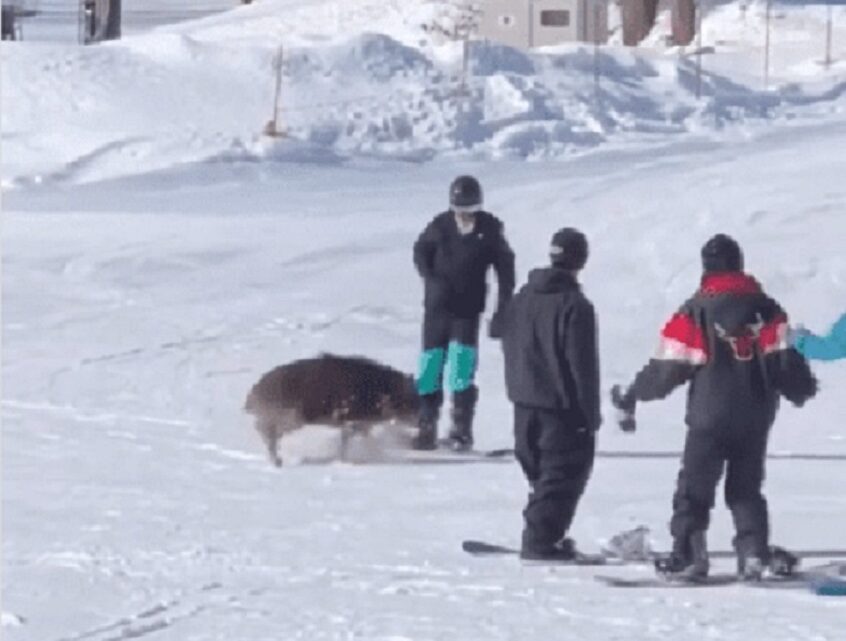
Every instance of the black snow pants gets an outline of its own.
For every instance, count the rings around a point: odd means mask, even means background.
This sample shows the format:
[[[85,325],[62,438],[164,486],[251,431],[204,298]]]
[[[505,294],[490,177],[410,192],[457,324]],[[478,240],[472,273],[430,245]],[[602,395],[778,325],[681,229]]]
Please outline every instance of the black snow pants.
[[[418,391],[421,397],[423,418],[435,421],[443,400],[443,387],[453,394],[453,403],[459,414],[468,416],[471,423],[478,395],[475,380],[478,356],[480,317],[461,318],[442,311],[427,311],[424,317],[423,330],[423,350],[420,361],[418,379]],[[444,381],[445,369],[449,377]]]
[[[524,513],[523,549],[538,552],[547,552],[565,536],[573,520],[577,506],[591,474],[595,452],[595,436],[593,432],[582,427],[584,420],[573,413],[515,405],[515,454],[531,487]]]
[[[769,425],[743,426],[720,425],[716,426],[690,428],[687,434],[682,464],[673,501],[673,515],[670,526],[674,541],[674,550],[684,556],[690,555],[689,542],[691,533],[708,530],[710,511],[715,502],[716,489],[725,468],[726,476],[724,489],[726,502],[732,514],[736,533],[733,545],[740,556],[755,556],[767,561],[769,546],[769,524],[767,503],[762,493]]]

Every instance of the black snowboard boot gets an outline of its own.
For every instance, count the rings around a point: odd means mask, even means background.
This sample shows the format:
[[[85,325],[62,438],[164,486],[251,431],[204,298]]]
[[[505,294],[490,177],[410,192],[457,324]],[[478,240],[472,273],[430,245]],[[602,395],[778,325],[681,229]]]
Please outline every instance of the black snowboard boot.
[[[420,409],[418,417],[418,431],[412,440],[412,448],[418,450],[433,450],[437,448],[437,427],[440,410],[443,400],[443,396],[442,392],[438,392],[420,397]]]
[[[671,581],[694,581],[707,579],[709,568],[709,562],[705,532],[697,531],[689,535],[686,540],[675,542],[673,551],[669,557],[656,559],[655,568],[659,575]]]
[[[554,546],[544,549],[529,547],[523,547],[520,552],[520,559],[527,561],[576,561],[580,556],[573,539],[566,537]]]
[[[474,442],[473,438],[472,427],[476,404],[478,397],[478,388],[473,386],[461,392],[456,393],[453,398],[452,419],[452,426],[446,444],[452,449],[459,452],[471,450]]]
[[[777,546],[770,546],[769,551],[768,570],[770,574],[779,577],[788,577],[795,574],[800,564],[800,558],[795,554],[784,548]]]
[[[748,556],[738,555],[737,561],[738,565],[738,580],[745,582],[757,582],[763,579],[766,567],[764,560],[760,557],[754,556]]]
[[[768,577],[786,578],[795,574],[800,563],[800,559],[794,554],[783,548],[776,546],[770,546],[766,555],[745,555],[738,552],[737,563],[738,578],[742,581],[756,582]]]

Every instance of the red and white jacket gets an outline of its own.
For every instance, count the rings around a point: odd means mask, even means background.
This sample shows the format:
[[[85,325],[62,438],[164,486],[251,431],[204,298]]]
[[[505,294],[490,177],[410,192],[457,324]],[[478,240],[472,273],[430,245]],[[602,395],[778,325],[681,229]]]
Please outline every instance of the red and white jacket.
[[[775,415],[779,396],[784,396],[795,403],[802,404],[816,392],[816,382],[804,359],[790,347],[787,339],[788,317],[778,304],[764,293],[757,281],[747,274],[731,272],[705,275],[698,291],[668,321],[661,332],[657,353],[635,379],[630,392],[636,399],[646,401],[665,397],[678,386],[690,381],[687,421],[689,425],[706,427],[729,423],[770,423]]]

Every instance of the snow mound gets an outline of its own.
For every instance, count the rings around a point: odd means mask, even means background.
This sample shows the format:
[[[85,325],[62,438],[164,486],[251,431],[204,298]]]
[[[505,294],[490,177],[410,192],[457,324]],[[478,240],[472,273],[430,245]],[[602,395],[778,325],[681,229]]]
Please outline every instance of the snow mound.
[[[329,146],[343,153],[429,158],[440,154],[467,153],[477,157],[550,158],[593,147],[620,136],[697,132],[755,119],[787,117],[793,108],[841,101],[846,81],[815,90],[794,85],[780,94],[756,90],[706,70],[698,81],[694,61],[614,49],[603,50],[596,57],[588,47],[572,46],[531,54],[500,45],[476,41],[470,48],[469,75],[465,78],[419,51],[381,34],[364,34],[332,48],[294,50],[288,65],[288,103],[283,112],[290,137]]]
[[[0,627],[18,627],[23,626],[25,622],[23,618],[13,613],[4,611],[0,615]]]
[[[846,78],[835,69],[821,75],[808,68],[808,56],[797,58],[798,78],[771,92],[708,61],[700,77],[694,58],[681,52],[650,48],[631,50],[609,45],[594,53],[592,46],[567,45],[530,53],[487,42],[472,42],[464,74],[460,43],[436,38],[430,27],[443,3],[352,1],[348,3],[269,1],[94,47],[16,43],[3,43],[4,185],[90,182],[200,161],[237,158],[245,151],[249,159],[289,160],[291,145],[314,150],[308,161],[359,156],[424,160],[446,155],[479,158],[554,159],[612,142],[669,133],[697,135],[755,121],[794,118],[802,114],[843,109]],[[289,138],[281,146],[261,139],[262,128],[273,115],[275,81],[274,62],[281,46],[284,63],[278,126]],[[739,9],[734,5],[716,10],[715,24],[731,23]]]

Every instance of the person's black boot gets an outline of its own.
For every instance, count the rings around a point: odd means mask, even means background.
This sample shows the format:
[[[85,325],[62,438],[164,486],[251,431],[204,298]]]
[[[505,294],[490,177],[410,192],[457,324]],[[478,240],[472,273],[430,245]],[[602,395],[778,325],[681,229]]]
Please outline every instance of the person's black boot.
[[[577,550],[574,540],[567,536],[553,546],[539,548],[535,546],[527,546],[525,543],[520,552],[520,559],[526,561],[548,561],[577,562],[582,555]]]
[[[799,557],[784,548],[776,546],[769,546],[764,553],[748,553],[738,550],[737,563],[738,578],[742,581],[751,582],[756,582],[768,577],[785,578],[795,574],[800,563]]]
[[[698,531],[689,535],[686,541],[677,542],[672,553],[668,557],[656,559],[655,568],[658,574],[671,581],[689,581],[693,582],[706,579],[709,571],[709,562],[705,532]]]
[[[784,548],[777,546],[770,546],[769,551],[769,557],[767,566],[770,574],[779,577],[788,577],[794,575],[797,571],[800,564],[800,558],[795,554]]]
[[[478,397],[478,390],[474,385],[466,390],[456,393],[453,398],[452,419],[452,425],[446,444],[455,451],[468,451],[472,449],[474,443],[472,426],[475,413],[475,408]]]
[[[418,417],[418,431],[412,440],[412,448],[416,450],[433,450],[437,448],[437,426],[440,410],[443,400],[443,395],[440,391],[433,394],[424,395],[420,397],[420,409]]]

